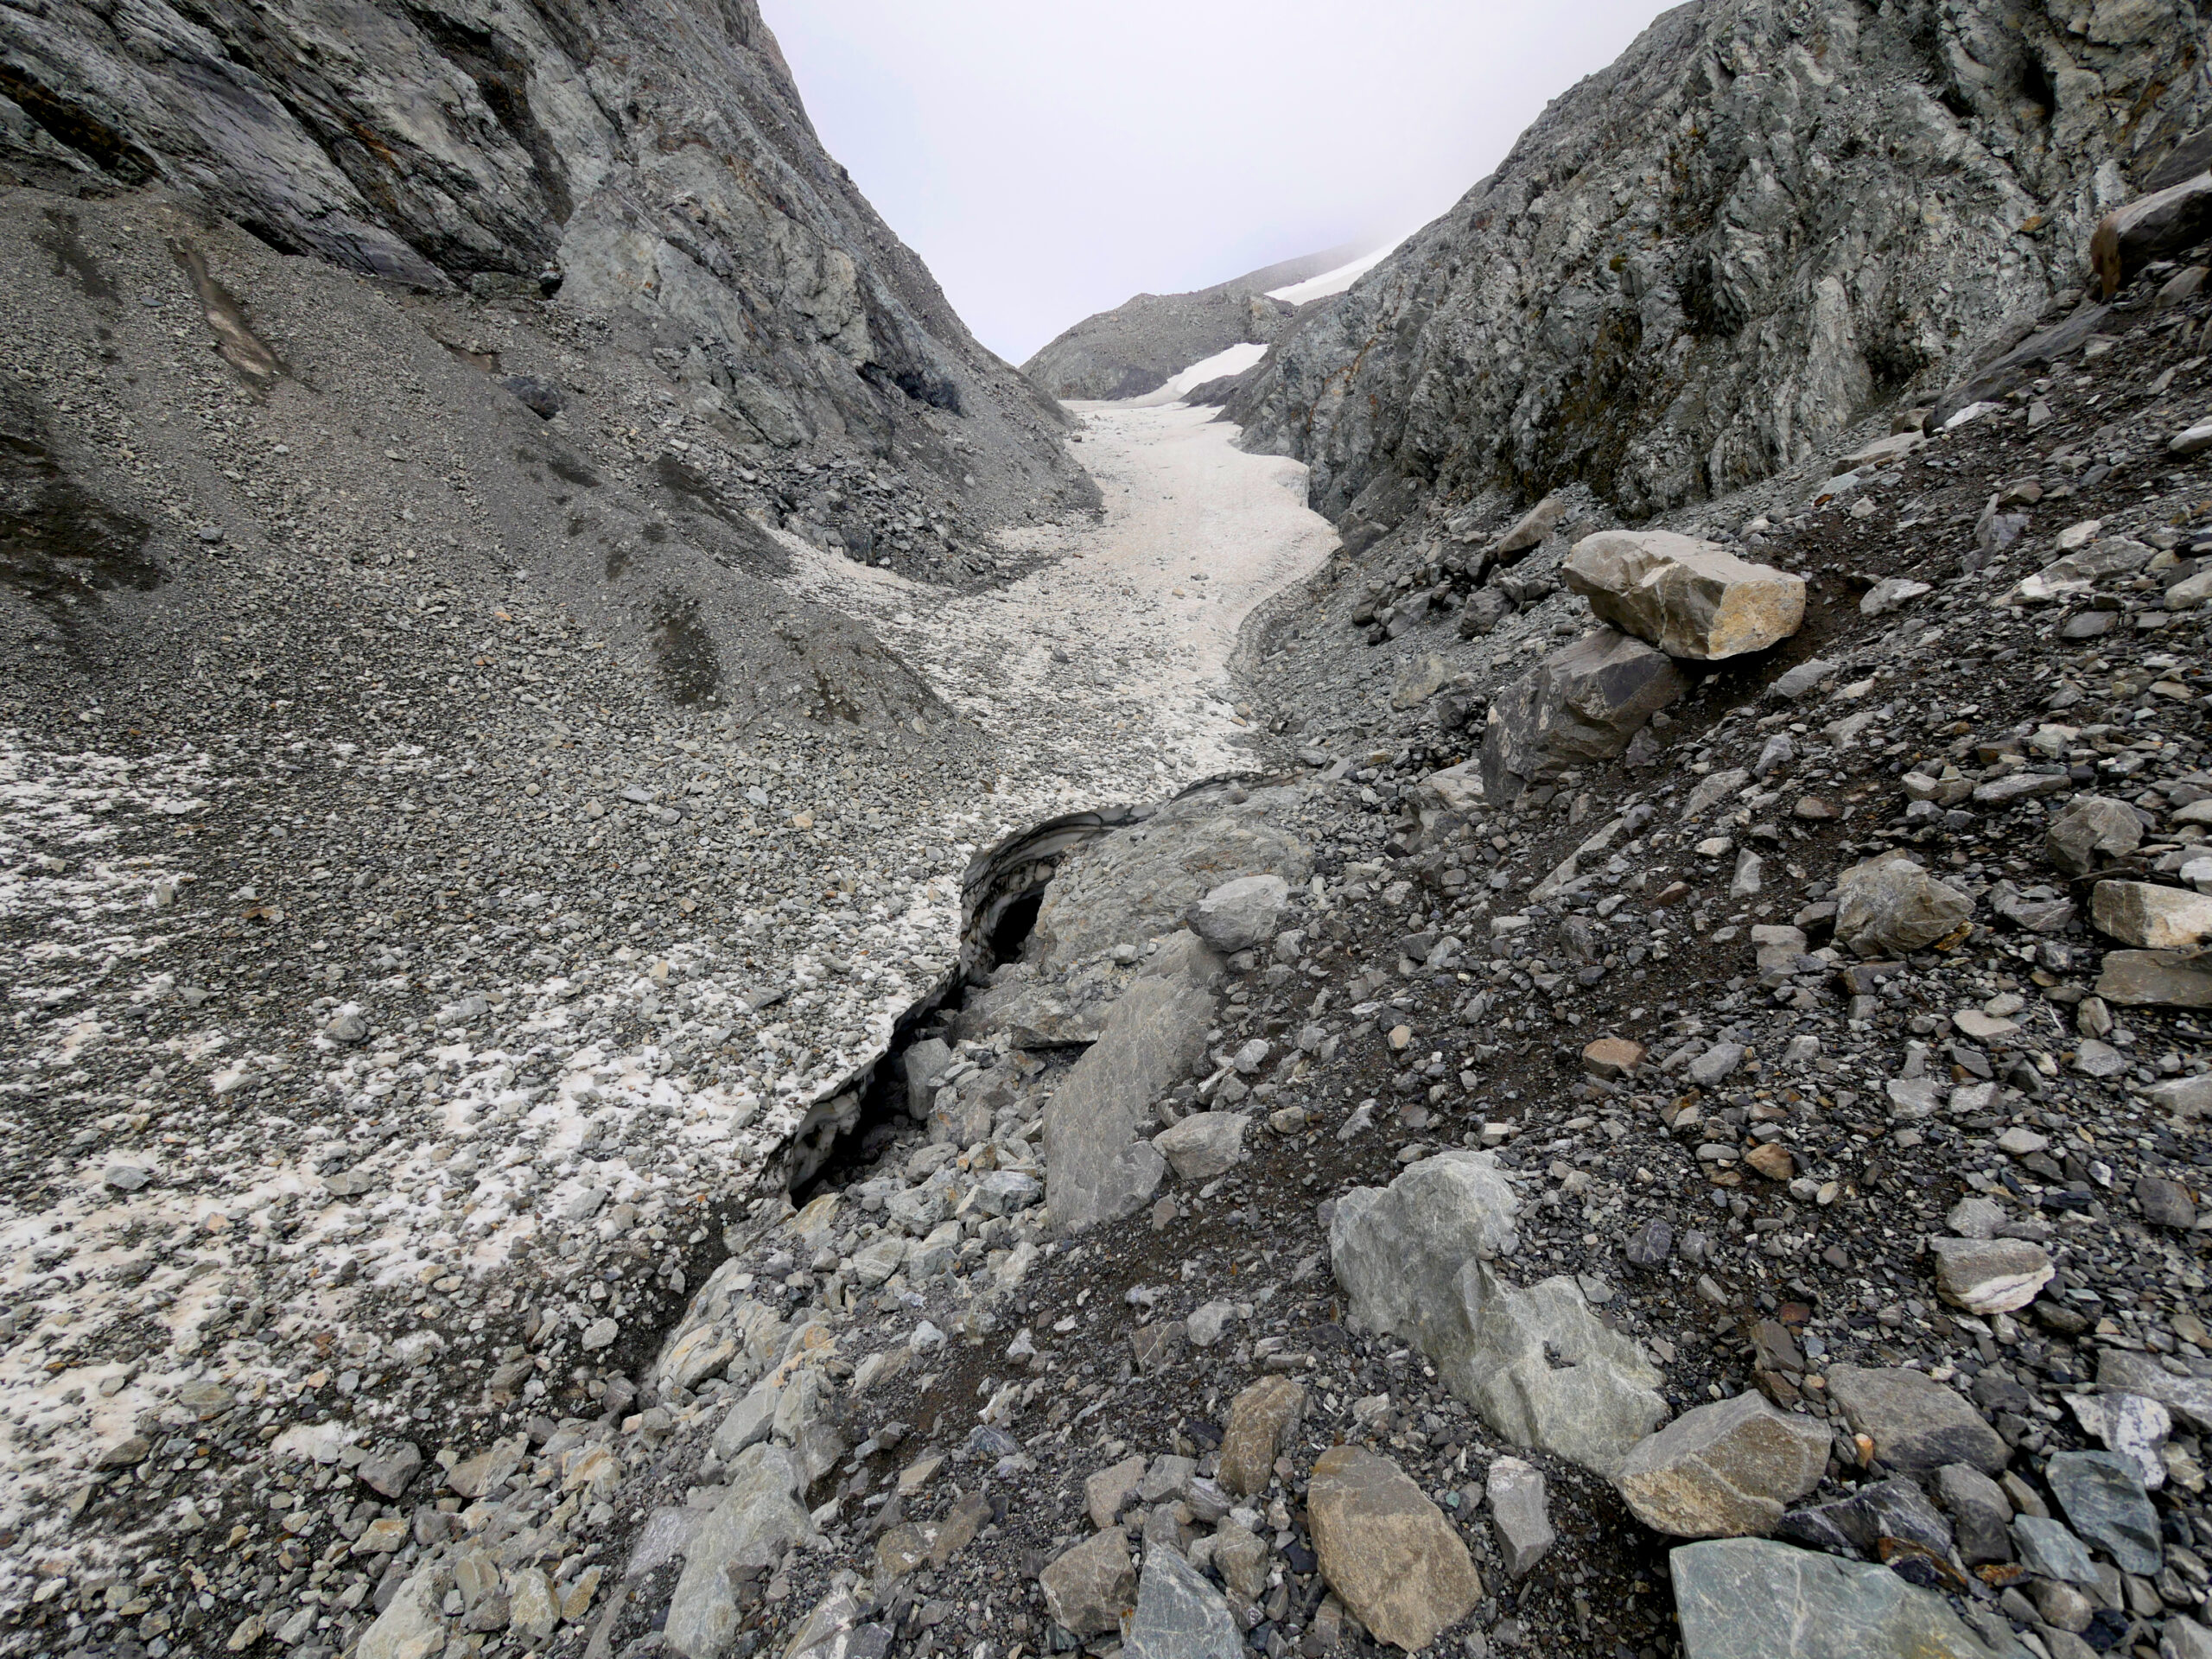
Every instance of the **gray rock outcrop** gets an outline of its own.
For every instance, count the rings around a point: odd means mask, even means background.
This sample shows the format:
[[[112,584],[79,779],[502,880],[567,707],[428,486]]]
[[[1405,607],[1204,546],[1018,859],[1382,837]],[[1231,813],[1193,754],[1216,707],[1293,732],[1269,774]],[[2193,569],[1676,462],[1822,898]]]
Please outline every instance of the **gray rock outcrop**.
[[[1526,499],[1576,480],[1632,518],[1733,488],[1783,469],[1877,401],[1909,388],[1940,391],[1989,347],[2010,345],[2041,312],[2070,308],[2082,287],[2082,251],[2122,181],[2114,156],[2145,181],[2183,134],[2203,123],[2209,92],[2183,67],[2202,51],[2200,32],[2149,6],[2100,12],[2100,27],[2079,32],[2060,10],[1973,0],[1936,14],[1883,13],[1838,35],[1825,14],[1796,11],[1772,0],[1666,11],[1611,65],[1554,101],[1494,173],[1382,262],[1338,304],[1300,322],[1229,406],[1249,444],[1307,461],[1314,505],[1332,518],[1408,479],[1443,501],[1507,492]]]
[[[1265,343],[1276,338],[1294,319],[1299,308],[1268,297],[1268,290],[1292,285],[1348,263],[1363,251],[1358,245],[1347,245],[1252,271],[1210,288],[1173,296],[1139,294],[1112,310],[1094,315],[1065,331],[1022,364],[1022,372],[1052,397],[1074,400],[1130,398],[1155,391],[1182,370],[1241,342]]]

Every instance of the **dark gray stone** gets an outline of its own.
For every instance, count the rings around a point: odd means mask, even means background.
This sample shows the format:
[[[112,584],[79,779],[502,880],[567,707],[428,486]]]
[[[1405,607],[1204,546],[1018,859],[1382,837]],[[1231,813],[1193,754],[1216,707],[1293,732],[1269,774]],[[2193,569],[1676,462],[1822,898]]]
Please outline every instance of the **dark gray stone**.
[[[1566,768],[1618,758],[1654,713],[1680,698],[1687,685],[1674,661],[1652,647],[1611,628],[1600,628],[1559,652],[1499,693],[1491,706],[1480,760],[1486,799],[1497,804],[1511,800],[1529,785],[1550,780]]]
[[[1992,1474],[2003,1469],[2010,1458],[2010,1448],[1974,1408],[1948,1389],[1916,1370],[1837,1365],[1827,1372],[1831,1395],[1855,1430],[1872,1439],[1876,1457],[1893,1468],[1908,1472],[1932,1471],[1948,1463],[1962,1462]]]
[[[1952,1529],[1916,1484],[1900,1477],[1866,1486],[1851,1497],[1790,1513],[1775,1528],[1773,1535],[1779,1540],[1829,1552],[1878,1554],[1883,1538],[1900,1539],[1923,1547],[1939,1555],[1948,1555],[1953,1541]]]
[[[1122,1650],[1127,1659],[1242,1659],[1243,1639],[1240,1627],[1224,1595],[1173,1548],[1155,1548],[1148,1550],[1140,1581],[1136,1610],[1123,1630]]]
[[[2019,1561],[2029,1572],[2047,1578],[2093,1586],[2099,1582],[2096,1569],[2082,1540],[2058,1520],[2019,1515],[2012,1522]]]
[[[2049,1459],[2044,1475],[2075,1531],[2090,1544],[2106,1550],[2123,1571],[2148,1578],[2158,1574],[2164,1562],[2157,1514],[2138,1474],[2126,1459],[2110,1452],[2084,1451],[2054,1453]]]
[[[1980,1471],[1964,1464],[1950,1464],[1937,1471],[1936,1495],[1945,1509],[1948,1511],[1961,1558],[1968,1565],[2011,1560],[2012,1550],[2010,1525],[2013,1510],[2002,1488]]]

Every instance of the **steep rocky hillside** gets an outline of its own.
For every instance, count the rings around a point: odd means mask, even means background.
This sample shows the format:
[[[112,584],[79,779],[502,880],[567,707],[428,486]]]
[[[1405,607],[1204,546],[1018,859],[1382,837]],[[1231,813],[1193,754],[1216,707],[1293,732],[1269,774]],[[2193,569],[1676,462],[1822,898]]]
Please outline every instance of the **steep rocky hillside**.
[[[1284,330],[1298,308],[1268,297],[1269,292],[1341,266],[1362,250],[1353,244],[1263,268],[1205,289],[1170,296],[1140,294],[1119,307],[1078,322],[1038,352],[1022,366],[1026,375],[1053,397],[1075,400],[1133,398],[1154,391],[1181,370],[1241,342],[1268,343]]]
[[[0,13],[0,177],[62,194],[155,188],[243,227],[271,247],[430,294],[561,295],[564,307],[613,322],[636,350],[658,352],[684,409],[731,443],[783,449],[838,442],[913,467],[1001,512],[1081,498],[1084,482],[1059,451],[1058,410],[969,336],[922,264],[889,232],[814,136],[778,48],[751,0],[664,10],[585,4],[169,5],[39,4]]]
[[[1300,322],[1230,407],[1251,443],[1309,461],[1317,508],[1389,527],[1422,494],[1446,503],[1535,496],[1576,482],[1632,518],[1738,488],[1797,461],[1872,406],[1948,384],[1968,359],[2080,295],[2090,225],[2150,175],[2206,112],[2204,22],[2187,4],[1834,4],[1751,3],[1682,5],[1660,17],[1615,64],[1555,99],[1495,172],[1331,307]]]

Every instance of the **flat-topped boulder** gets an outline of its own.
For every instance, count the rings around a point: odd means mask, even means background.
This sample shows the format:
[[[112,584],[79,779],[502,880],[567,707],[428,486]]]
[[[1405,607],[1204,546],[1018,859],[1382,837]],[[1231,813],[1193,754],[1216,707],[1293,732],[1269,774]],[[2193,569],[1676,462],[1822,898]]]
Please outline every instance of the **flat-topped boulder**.
[[[1716,660],[1765,649],[1796,632],[1803,622],[1807,592],[1802,577],[1741,559],[1719,544],[1662,531],[1606,531],[1579,541],[1560,569],[1570,589],[1586,597],[1598,618],[1679,659]]]

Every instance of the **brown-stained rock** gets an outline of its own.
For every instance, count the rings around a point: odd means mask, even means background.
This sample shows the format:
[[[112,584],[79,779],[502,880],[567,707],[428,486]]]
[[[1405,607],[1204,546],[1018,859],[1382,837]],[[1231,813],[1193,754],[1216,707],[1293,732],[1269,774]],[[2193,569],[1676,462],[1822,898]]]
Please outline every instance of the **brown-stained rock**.
[[[1228,1491],[1249,1497],[1266,1490],[1271,1477],[1272,1466],[1303,1413],[1306,1398],[1304,1388],[1285,1376],[1265,1377],[1241,1391],[1232,1402],[1222,1446],[1217,1478]]]
[[[1481,1581],[1465,1543],[1441,1512],[1391,1460],[1357,1446],[1333,1446],[1316,1461],[1308,1486],[1307,1510],[1321,1573],[1332,1589],[1377,1639],[1417,1653],[1470,1611],[1484,1594]]]

